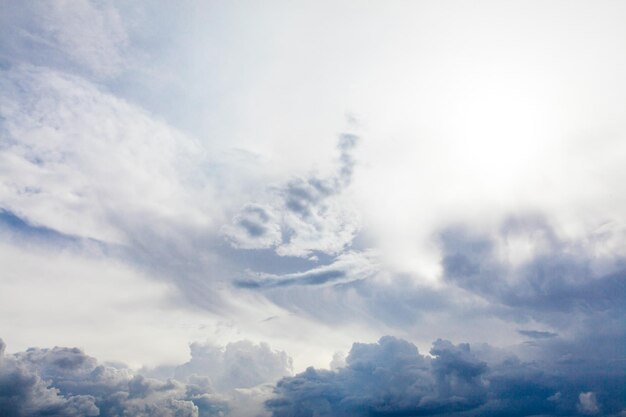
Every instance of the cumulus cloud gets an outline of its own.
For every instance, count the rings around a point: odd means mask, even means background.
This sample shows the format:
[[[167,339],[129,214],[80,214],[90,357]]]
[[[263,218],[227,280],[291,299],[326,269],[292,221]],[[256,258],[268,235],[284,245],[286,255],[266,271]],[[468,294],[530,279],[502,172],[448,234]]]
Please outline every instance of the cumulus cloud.
[[[405,415],[476,416],[581,415],[597,413],[601,406],[593,390],[578,394],[581,387],[591,387],[603,393],[605,415],[617,415],[624,407],[622,385],[620,398],[617,381],[626,375],[623,369],[605,381],[596,378],[603,372],[589,373],[574,364],[553,363],[548,356],[539,362],[523,362],[511,352],[496,358],[484,348],[474,353],[468,344],[454,344],[448,341],[438,340],[434,342],[429,356],[420,354],[414,345],[403,340],[387,336],[372,344],[355,343],[346,360],[346,366],[333,371],[310,369],[293,377],[284,378],[276,385],[274,397],[265,403],[275,417],[288,416],[366,416]]]
[[[162,381],[146,378],[140,375],[136,375],[129,369],[100,364],[93,358],[86,355],[79,349],[56,347],[52,349],[43,349],[31,348],[27,351],[5,356],[0,371],[3,383],[0,388],[0,409],[3,415],[12,416],[37,416],[41,415],[68,416],[113,416],[117,415],[140,416],[152,415],[165,417],[184,416],[219,415],[219,412],[226,410],[226,403],[202,387],[191,384],[185,384],[172,380]]]
[[[190,348],[191,358],[187,363],[173,367],[162,367],[145,371],[145,375],[153,375],[162,378],[169,377],[185,382],[196,380],[200,378],[208,378],[207,383],[217,391],[223,392],[238,388],[251,388],[261,384],[276,381],[282,377],[292,374],[292,359],[283,351],[273,351],[266,343],[254,344],[248,340],[230,343],[223,347],[210,344],[191,343]]]
[[[315,251],[336,255],[345,249],[353,240],[360,227],[357,213],[342,195],[343,191],[351,184],[355,162],[353,152],[359,138],[352,134],[342,134],[337,145],[340,154],[337,172],[329,178],[323,178],[313,175],[303,178],[295,178],[282,185],[271,189],[269,202],[265,205],[254,204],[245,206],[239,214],[233,218],[233,222],[222,229],[226,238],[234,247],[251,249],[272,248],[281,256],[291,256],[308,257]]]
[[[262,415],[264,411],[259,407],[260,401],[268,397],[268,386],[264,385],[290,373],[291,359],[283,352],[274,352],[265,344],[257,345],[244,341],[229,344],[223,349],[214,346],[193,344],[191,348],[192,359],[188,363],[175,367],[149,371],[135,372],[120,364],[102,364],[79,349],[58,347],[50,349],[31,348],[23,352],[6,355],[4,342],[0,339],[0,414],[7,417],[50,416],[86,417],[91,416],[127,416],[192,417],[233,415],[237,416]],[[174,375],[160,378],[149,377],[143,374],[162,374],[172,370]]]
[[[4,342],[0,341],[0,413],[7,416],[178,416],[264,416],[261,403],[275,416],[362,416],[381,415],[502,416],[548,415],[553,416],[595,415],[618,416],[625,406],[623,381],[626,376],[626,369],[605,358],[562,356],[581,342],[550,339],[537,346],[521,346],[522,351],[505,350],[483,345],[475,349],[466,343],[455,344],[441,339],[434,341],[428,355],[423,354],[410,342],[386,335],[376,343],[355,343],[345,361],[333,370],[308,369],[300,374],[285,377],[276,384],[272,395],[267,382],[289,373],[290,359],[282,352],[272,351],[266,344],[256,345],[245,341],[230,344],[223,348],[198,344],[191,345],[192,359],[183,365],[135,372],[119,364],[103,364],[76,348],[31,349],[7,355]],[[522,359],[524,349],[539,350],[539,355],[529,361]]]

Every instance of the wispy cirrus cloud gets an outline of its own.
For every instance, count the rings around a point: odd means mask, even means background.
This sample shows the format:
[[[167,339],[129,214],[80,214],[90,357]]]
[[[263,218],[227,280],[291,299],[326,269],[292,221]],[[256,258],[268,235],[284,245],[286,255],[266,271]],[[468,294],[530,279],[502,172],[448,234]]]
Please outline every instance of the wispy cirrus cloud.
[[[369,278],[375,275],[379,270],[371,254],[367,254],[358,252],[347,252],[339,256],[330,264],[310,269],[306,271],[280,275],[261,273],[257,273],[255,278],[243,280],[243,279],[235,281],[235,285],[241,288],[256,289],[267,289],[294,286],[315,286],[338,285]]]

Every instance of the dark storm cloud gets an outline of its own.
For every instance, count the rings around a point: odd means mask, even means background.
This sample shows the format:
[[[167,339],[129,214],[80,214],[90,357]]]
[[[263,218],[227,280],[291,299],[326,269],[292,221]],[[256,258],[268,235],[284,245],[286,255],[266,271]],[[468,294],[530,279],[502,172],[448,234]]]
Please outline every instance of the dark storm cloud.
[[[227,392],[234,389],[251,387],[263,383],[272,382],[285,375],[290,374],[291,359],[283,352],[274,352],[266,345],[255,345],[246,341],[229,344],[225,349],[212,346],[195,344],[191,346],[193,359],[182,366],[143,372],[147,374],[172,373],[160,379],[147,377],[122,366],[102,364],[79,349],[57,347],[50,349],[31,348],[24,352],[6,355],[4,342],[0,339],[0,416],[7,417],[61,416],[73,417],[92,416],[124,416],[131,417],[148,416],[167,417],[224,416],[231,411]]]
[[[427,415],[448,416],[518,416],[541,415],[547,416],[602,415],[618,415],[625,406],[624,397],[625,391],[623,381],[626,371],[622,368],[611,373],[579,365],[553,361],[551,355],[546,354],[542,360],[523,362],[510,352],[496,361],[490,361],[490,356],[473,353],[468,344],[455,344],[441,340],[434,342],[429,356],[421,355],[415,346],[408,342],[387,336],[375,344],[355,343],[346,361],[346,366],[335,371],[309,369],[293,377],[284,378],[276,385],[274,398],[265,403],[275,417],[298,416],[419,416]]]

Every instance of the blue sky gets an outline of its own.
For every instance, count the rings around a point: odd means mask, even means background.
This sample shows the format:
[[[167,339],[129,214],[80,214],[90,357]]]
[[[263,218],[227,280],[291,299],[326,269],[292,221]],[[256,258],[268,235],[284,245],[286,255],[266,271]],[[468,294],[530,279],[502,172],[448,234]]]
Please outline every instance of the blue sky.
[[[624,415],[626,263],[626,137],[626,4],[618,1],[592,1],[246,2],[185,1],[181,2],[74,1],[2,2],[0,18],[0,412],[10,416],[36,415],[333,416],[412,415],[517,416]]]

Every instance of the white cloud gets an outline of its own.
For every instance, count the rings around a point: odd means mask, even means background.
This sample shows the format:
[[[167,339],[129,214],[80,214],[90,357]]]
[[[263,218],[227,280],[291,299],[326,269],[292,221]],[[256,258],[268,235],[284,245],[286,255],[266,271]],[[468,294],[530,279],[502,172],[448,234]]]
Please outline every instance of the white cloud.
[[[71,1],[25,1],[18,4],[7,4],[3,9],[3,15],[0,21],[3,27],[3,39],[0,46],[11,53],[12,57],[36,64],[57,67],[69,66],[97,77],[111,77],[123,71],[127,65],[124,57],[128,43],[127,33],[118,10],[109,4],[85,0]]]
[[[150,228],[156,231],[173,223],[180,227],[207,228],[211,223],[211,188],[202,165],[204,158],[202,149],[195,141],[152,117],[141,109],[98,89],[95,85],[74,76],[30,66],[18,66],[3,71],[1,112],[3,116],[0,179],[0,200],[3,208],[17,214],[31,223],[48,227],[63,233],[117,243],[126,243],[134,228]]]
[[[274,383],[284,376],[291,375],[293,371],[292,360],[286,352],[273,350],[267,343],[254,344],[248,340],[240,340],[223,346],[207,343],[201,343],[195,342],[190,345],[190,360],[180,365],[159,367],[151,370],[146,369],[141,372],[147,376],[156,376],[162,379],[173,378],[183,382],[190,382],[207,377],[207,383],[215,390],[219,392],[227,392],[237,389],[246,389],[269,383]]]
[[[360,228],[360,220],[358,212],[351,202],[348,188],[351,183],[355,164],[353,153],[359,138],[352,134],[341,134],[338,141],[339,161],[334,174],[326,178],[312,174],[304,178],[297,177],[280,186],[271,187],[263,198],[268,202],[264,205],[248,204],[233,218],[232,223],[223,227],[222,231],[233,246],[237,248],[254,249],[273,248],[279,256],[309,257],[316,251],[332,255],[338,255],[349,247]]]

